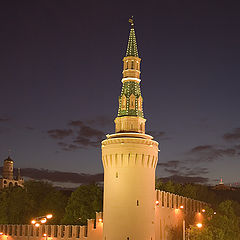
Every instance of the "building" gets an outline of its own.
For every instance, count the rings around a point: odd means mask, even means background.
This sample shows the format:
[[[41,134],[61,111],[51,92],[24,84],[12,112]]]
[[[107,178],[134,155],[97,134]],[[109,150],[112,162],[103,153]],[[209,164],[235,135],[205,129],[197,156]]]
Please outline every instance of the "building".
[[[122,90],[119,99],[119,105],[118,114],[115,120],[115,134],[107,135],[107,139],[102,142],[102,160],[104,168],[104,203],[103,210],[104,214],[103,239],[106,240],[110,239],[118,240],[122,239],[129,240],[133,239],[144,240],[151,240],[155,239],[154,222],[155,213],[154,209],[155,205],[154,201],[155,197],[155,170],[158,159],[158,143],[154,141],[152,136],[145,134],[145,121],[143,113],[143,99],[140,88],[140,64],[141,60],[138,55],[137,46],[133,21],[131,19],[131,26],[126,55],[123,59],[123,67]]]
[[[0,178],[0,189],[6,188],[8,187],[19,186],[23,187],[24,181],[22,177],[21,179],[20,173],[20,169],[18,169],[18,174],[16,178],[14,178],[13,173],[13,161],[9,156],[8,158],[4,160],[4,162],[2,170],[2,178]]]
[[[155,190],[155,171],[158,160],[158,143],[154,141],[152,136],[145,134],[145,121],[143,113],[143,99],[140,88],[140,60],[138,53],[133,20],[131,18],[131,26],[126,55],[123,59],[123,67],[122,90],[119,99],[119,105],[118,114],[115,120],[115,134],[107,135],[107,139],[102,141],[102,161],[104,169],[104,198],[103,213],[96,213],[96,219],[88,219],[88,226],[67,225],[41,225],[38,229],[32,225],[0,225],[0,229],[5,235],[0,240],[5,240],[7,235],[9,240],[44,240],[43,233],[47,232],[51,240],[59,240],[63,239],[76,240],[176,240],[185,239],[185,231],[186,225],[191,224],[202,223],[204,216],[203,210],[206,205],[206,203],[167,192]],[[178,238],[172,238],[172,231],[178,231]]]

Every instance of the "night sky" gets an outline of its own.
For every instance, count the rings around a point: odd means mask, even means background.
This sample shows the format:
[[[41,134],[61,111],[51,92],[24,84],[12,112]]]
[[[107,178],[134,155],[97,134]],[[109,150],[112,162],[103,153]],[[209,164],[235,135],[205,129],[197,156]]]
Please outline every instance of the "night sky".
[[[130,27],[127,19],[134,14],[136,33],[139,55],[142,60],[141,69],[141,89],[144,101],[144,113],[147,120],[146,132],[153,135],[160,144],[159,164],[156,173],[159,178],[173,175],[196,178],[203,183],[216,184],[221,176],[226,183],[240,182],[239,170],[240,164],[240,5],[238,1],[205,0],[197,1],[188,0],[152,1],[95,1],[66,0],[62,1],[26,1],[0,1],[0,158],[1,162],[7,157],[9,148],[16,167],[27,168],[41,168],[69,172],[94,174],[103,172],[100,143],[106,134],[114,132],[113,121],[117,114],[118,100],[122,85],[122,59],[125,55]]]

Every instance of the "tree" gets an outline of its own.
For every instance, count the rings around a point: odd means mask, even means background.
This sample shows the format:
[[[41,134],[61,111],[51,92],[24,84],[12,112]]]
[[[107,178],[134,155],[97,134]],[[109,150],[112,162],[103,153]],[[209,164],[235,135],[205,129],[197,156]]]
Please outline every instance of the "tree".
[[[192,227],[190,230],[190,239],[193,240],[212,240],[210,239],[216,240],[214,239],[221,240],[239,240],[240,238],[240,223],[239,218],[236,214],[234,207],[235,204],[231,201],[229,200],[223,202],[219,204],[217,212],[217,214],[214,214],[213,210],[209,208],[206,209],[206,215],[204,219],[203,228],[199,229]],[[213,238],[208,238],[211,237]]]
[[[24,189],[20,187],[14,187],[12,188],[7,188],[2,190],[0,194],[0,223],[5,224],[23,224],[28,222],[31,217],[31,215],[33,208],[33,203],[29,197]]]
[[[59,191],[54,188],[51,184],[47,182],[37,181],[29,181],[25,183],[25,188],[30,199],[32,200],[33,204],[32,218],[39,216],[43,216],[49,213],[53,214],[53,219],[51,219],[51,223],[54,224],[59,224],[62,220],[64,216],[68,198],[63,194]]]
[[[76,189],[72,194],[68,202],[66,209],[66,212],[63,221],[64,224],[86,224],[87,219],[94,219],[95,217],[95,213],[99,211],[102,211],[102,205],[103,193],[101,188],[95,184],[92,184],[88,185],[83,185]]]

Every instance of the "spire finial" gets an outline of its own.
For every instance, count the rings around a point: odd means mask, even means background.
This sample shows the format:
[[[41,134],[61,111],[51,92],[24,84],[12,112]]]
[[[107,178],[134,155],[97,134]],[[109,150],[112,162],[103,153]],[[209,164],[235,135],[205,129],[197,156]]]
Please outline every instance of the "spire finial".
[[[134,16],[131,16],[129,19],[129,24],[130,22],[132,29],[134,26]]]
[[[8,151],[8,157],[11,158],[12,151],[13,150],[9,148]]]

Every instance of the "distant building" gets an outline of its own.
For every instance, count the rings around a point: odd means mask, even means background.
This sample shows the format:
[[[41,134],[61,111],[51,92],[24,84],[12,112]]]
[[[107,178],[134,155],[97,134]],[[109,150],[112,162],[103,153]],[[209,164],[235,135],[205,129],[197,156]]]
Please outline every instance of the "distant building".
[[[21,179],[20,173],[20,169],[18,169],[18,174],[16,178],[14,178],[13,173],[13,161],[9,156],[8,158],[4,160],[4,162],[2,172],[2,178],[0,178],[0,189],[6,188],[8,187],[19,186],[23,187],[24,181],[22,177]]]
[[[215,190],[236,190],[234,189],[229,186],[225,185],[222,178],[221,178],[219,183],[212,188]]]

